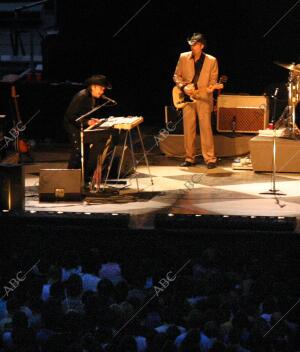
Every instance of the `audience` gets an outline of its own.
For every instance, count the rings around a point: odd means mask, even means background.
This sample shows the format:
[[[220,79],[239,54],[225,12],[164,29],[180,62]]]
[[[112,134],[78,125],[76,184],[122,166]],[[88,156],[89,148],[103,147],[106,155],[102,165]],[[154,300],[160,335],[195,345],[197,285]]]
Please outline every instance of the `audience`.
[[[271,258],[247,255],[242,251],[238,253],[220,253],[216,248],[209,248],[201,253],[172,281],[162,286],[168,272],[176,272],[189,258],[177,257],[178,268],[171,268],[165,258],[158,259],[144,258],[122,263],[104,256],[100,250],[93,248],[83,252],[66,251],[62,259],[51,256],[40,262],[20,286],[1,299],[0,331],[1,337],[0,352],[54,352],[58,351],[77,352],[260,352],[286,352],[300,351],[299,322],[297,307],[287,315],[284,314],[298,301],[298,268],[289,267],[286,253],[276,254],[273,264]],[[24,263],[24,258],[20,257],[20,263]],[[16,255],[13,260],[16,267]],[[156,287],[160,287],[159,295]]]

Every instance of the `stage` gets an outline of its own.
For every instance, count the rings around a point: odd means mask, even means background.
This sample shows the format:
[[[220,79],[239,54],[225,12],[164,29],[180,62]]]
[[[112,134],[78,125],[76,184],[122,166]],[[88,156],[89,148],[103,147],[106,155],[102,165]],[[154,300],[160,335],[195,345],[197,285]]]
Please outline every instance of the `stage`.
[[[57,159],[64,159],[64,153],[52,153],[52,162],[50,153],[46,156],[47,161],[24,165],[25,177],[25,211],[34,214],[40,212],[48,212],[61,216],[72,213],[83,214],[129,214],[129,227],[133,229],[154,229],[158,214],[163,214],[171,216],[183,215],[206,216],[236,217],[247,218],[251,221],[255,221],[256,217],[267,217],[266,219],[280,219],[286,217],[297,217],[297,231],[299,230],[300,208],[300,173],[278,173],[276,179],[276,188],[287,195],[282,196],[264,195],[260,193],[268,191],[272,186],[270,173],[257,173],[251,170],[233,170],[232,166],[233,158],[219,158],[217,169],[208,170],[200,159],[196,167],[184,168],[178,166],[181,160],[164,156],[158,151],[149,154],[150,168],[153,181],[152,186],[150,176],[145,165],[138,166],[138,191],[135,175],[121,180],[126,181],[125,185],[111,185],[108,190],[87,194],[83,201],[71,202],[39,202],[39,169],[48,168],[66,168],[66,161]]]

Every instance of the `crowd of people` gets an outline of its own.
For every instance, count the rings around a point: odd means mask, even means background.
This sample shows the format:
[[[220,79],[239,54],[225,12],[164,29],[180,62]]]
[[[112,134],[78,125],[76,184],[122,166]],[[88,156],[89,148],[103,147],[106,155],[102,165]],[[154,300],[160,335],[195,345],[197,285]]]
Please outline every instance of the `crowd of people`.
[[[243,251],[239,253],[223,253],[215,248],[207,248],[195,258],[177,258],[176,266],[167,266],[166,261],[142,256],[133,260],[115,260],[104,256],[99,249],[91,248],[83,251],[68,250],[62,257],[44,256],[25,276],[26,268],[21,267],[29,262],[29,256],[13,256],[6,264],[10,274],[2,275],[3,294],[0,303],[1,352],[122,352],[230,352],[285,352],[300,351],[298,305],[285,315],[297,303],[299,291],[298,268],[287,253],[262,256],[249,255]],[[16,278],[8,281],[9,275]]]

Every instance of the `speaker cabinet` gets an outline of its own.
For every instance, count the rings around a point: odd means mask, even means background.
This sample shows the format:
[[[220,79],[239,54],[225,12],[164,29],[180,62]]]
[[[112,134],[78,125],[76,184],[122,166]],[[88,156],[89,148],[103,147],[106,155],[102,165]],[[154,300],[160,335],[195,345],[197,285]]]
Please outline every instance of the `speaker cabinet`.
[[[19,210],[23,211],[25,202],[25,188],[24,173],[23,168],[21,164],[0,164],[0,210]]]
[[[81,190],[81,169],[40,169],[39,188],[39,198],[40,202],[47,201],[77,201],[82,199]]]
[[[222,132],[256,133],[260,130],[267,127],[269,120],[269,112],[268,99],[266,96],[228,95],[221,95],[218,97],[217,108],[217,131]]]

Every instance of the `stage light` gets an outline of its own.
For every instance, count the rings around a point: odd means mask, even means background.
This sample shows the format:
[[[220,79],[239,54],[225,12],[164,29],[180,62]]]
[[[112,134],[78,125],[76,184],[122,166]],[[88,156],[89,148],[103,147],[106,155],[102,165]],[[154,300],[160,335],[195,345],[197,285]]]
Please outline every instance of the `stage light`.
[[[18,212],[16,211],[2,211],[0,214],[0,220],[4,223],[15,223],[34,226],[34,225],[41,226],[49,226],[47,225],[56,226],[78,226],[104,228],[129,228],[129,223],[130,215],[121,213],[102,213],[80,212],[72,213],[74,212],[52,211],[34,211],[36,210]]]
[[[157,214],[155,217],[155,227],[168,230],[186,230],[207,229],[211,230],[216,229],[224,231],[236,230],[265,231],[271,232],[282,231],[294,231],[297,223],[296,217],[254,216],[215,215],[212,215],[200,214]]]

